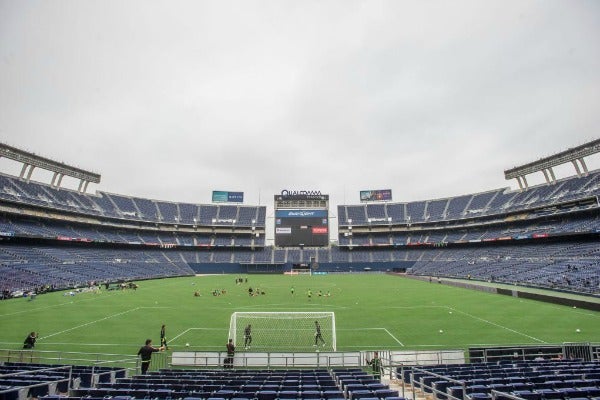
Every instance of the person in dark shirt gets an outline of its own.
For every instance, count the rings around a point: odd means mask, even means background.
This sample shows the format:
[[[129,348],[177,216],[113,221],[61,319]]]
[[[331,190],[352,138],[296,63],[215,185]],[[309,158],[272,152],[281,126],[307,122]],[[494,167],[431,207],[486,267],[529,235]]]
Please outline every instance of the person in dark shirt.
[[[36,332],[31,332],[26,338],[24,341],[23,349],[30,349],[34,348],[35,344],[36,341],[38,336]]]
[[[235,351],[235,346],[233,342],[233,339],[229,339],[227,344],[226,346],[227,352],[227,356],[224,363],[224,368],[233,368],[233,364]]]
[[[244,345],[245,349],[249,349],[252,342],[252,332],[251,334],[252,329],[251,324],[249,324],[245,327],[244,334]]]
[[[380,380],[381,378],[381,373],[382,367],[381,360],[378,355],[378,354],[377,350],[374,354],[373,358],[370,360],[366,360],[367,364],[371,366],[372,368],[372,373],[374,378]]]
[[[320,324],[319,325],[318,321],[315,321],[315,341],[314,346],[317,346],[319,341],[320,341],[323,346],[325,346],[325,342],[322,336]]]
[[[166,327],[164,323],[161,327],[160,336],[160,343],[161,347],[164,347],[167,351],[168,349],[168,348],[166,336]]]
[[[146,374],[151,362],[152,353],[162,351],[165,349],[162,346],[158,348],[152,346],[152,343],[151,339],[147,339],[144,346],[140,348],[137,354],[141,357],[141,373]]]

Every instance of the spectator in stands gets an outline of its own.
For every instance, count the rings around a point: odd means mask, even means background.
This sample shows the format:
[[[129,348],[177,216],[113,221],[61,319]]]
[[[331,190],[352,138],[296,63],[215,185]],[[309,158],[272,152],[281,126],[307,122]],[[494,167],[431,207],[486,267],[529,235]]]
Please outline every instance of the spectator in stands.
[[[162,351],[165,349],[162,346],[158,348],[152,346],[152,339],[147,339],[144,346],[140,348],[137,354],[141,357],[141,374],[146,374],[151,362],[152,353]]]
[[[28,335],[24,341],[23,349],[30,349],[34,348],[38,335],[37,333],[33,331]]]
[[[234,357],[235,351],[235,346],[233,343],[233,339],[229,339],[227,344],[226,346],[227,356],[224,361],[224,368],[233,368]]]
[[[369,359],[366,360],[367,364],[371,366],[374,378],[380,380],[381,378],[381,373],[382,367],[381,360],[378,356],[378,352],[376,350],[373,357],[370,361]]]
[[[167,351],[168,349],[168,348],[166,336],[166,328],[165,324],[162,324],[160,332],[160,343],[161,347],[164,347]]]

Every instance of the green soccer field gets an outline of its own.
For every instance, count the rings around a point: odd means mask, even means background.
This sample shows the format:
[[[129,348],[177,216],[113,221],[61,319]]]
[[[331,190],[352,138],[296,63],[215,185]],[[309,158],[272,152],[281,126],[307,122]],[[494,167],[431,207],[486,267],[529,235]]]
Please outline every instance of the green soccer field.
[[[23,298],[0,302],[0,349],[20,349],[24,339],[30,331],[39,331],[37,350],[76,351],[95,353],[135,354],[147,337],[158,345],[161,324],[166,324],[170,349],[223,351],[228,337],[230,315],[236,311],[334,311],[336,320],[338,351],[386,349],[395,350],[418,349],[460,349],[475,345],[513,345],[600,341],[600,313],[581,309],[486,293],[380,274],[361,274],[357,275],[322,275],[308,276],[250,275],[248,283],[236,285],[234,275],[203,276],[138,282],[139,290],[103,291],[99,293],[81,293],[71,296],[64,292],[42,295],[31,301]],[[248,286],[261,289],[266,294],[252,297],[248,295]],[[216,297],[210,293],[215,289],[225,290],[225,294]],[[309,300],[306,293],[310,289],[314,296]],[[318,296],[319,290],[332,296]],[[296,294],[290,294],[292,285]],[[199,290],[200,297],[193,296]]]

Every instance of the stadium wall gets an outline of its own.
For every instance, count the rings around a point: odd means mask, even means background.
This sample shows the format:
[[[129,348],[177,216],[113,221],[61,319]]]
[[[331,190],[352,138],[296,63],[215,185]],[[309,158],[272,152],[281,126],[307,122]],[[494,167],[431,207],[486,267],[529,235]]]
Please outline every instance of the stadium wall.
[[[255,273],[280,274],[292,271],[293,263],[271,264],[267,263],[263,264],[221,263],[189,263],[190,268],[197,274],[251,274]],[[349,273],[372,272],[403,272],[412,267],[416,261],[397,261],[395,262],[373,262],[351,263],[346,262],[326,263],[319,263],[317,267],[313,269],[313,273]]]
[[[600,303],[590,301],[580,300],[562,296],[558,293],[554,295],[535,293],[518,290],[505,289],[487,285],[478,284],[475,282],[466,282],[450,280],[435,277],[432,282],[452,286],[491,293],[505,295],[556,304],[568,306],[596,311],[600,311]],[[422,276],[415,276],[407,275],[407,277],[414,279],[426,281],[430,281],[430,277]]]

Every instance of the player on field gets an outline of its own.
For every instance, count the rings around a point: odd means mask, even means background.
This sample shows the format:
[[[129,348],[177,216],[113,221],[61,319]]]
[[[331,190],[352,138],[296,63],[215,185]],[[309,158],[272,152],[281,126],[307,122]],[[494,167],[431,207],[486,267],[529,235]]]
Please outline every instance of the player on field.
[[[168,348],[166,336],[166,327],[164,323],[161,327],[160,336],[160,343],[161,347],[164,347],[167,351],[168,349]]]
[[[252,337],[251,333],[252,329],[251,324],[249,324],[245,327],[244,332],[244,346],[246,350],[249,349],[252,342]]]
[[[320,325],[318,321],[315,321],[315,341],[314,346],[317,346],[319,342],[320,341],[323,347],[325,346],[325,342],[322,336],[321,329]]]

